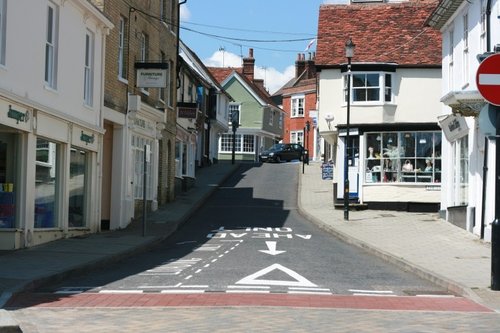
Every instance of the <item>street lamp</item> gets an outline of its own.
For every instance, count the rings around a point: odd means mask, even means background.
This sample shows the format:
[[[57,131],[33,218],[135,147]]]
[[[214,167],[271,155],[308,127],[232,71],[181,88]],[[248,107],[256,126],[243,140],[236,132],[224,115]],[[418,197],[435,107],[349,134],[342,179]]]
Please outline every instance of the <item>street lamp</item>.
[[[355,44],[353,43],[351,37],[345,44],[345,48],[346,56],[348,61],[347,70],[347,112],[346,133],[344,149],[344,220],[349,221],[349,186],[348,163],[349,159],[348,157],[349,151],[348,147],[350,138],[349,131],[350,133],[350,113],[351,85],[351,60],[354,55]]]

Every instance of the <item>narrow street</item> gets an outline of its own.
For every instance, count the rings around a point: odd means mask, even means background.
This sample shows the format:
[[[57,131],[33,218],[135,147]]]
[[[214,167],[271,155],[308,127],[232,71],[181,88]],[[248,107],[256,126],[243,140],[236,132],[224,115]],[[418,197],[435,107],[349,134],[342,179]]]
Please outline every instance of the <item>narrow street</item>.
[[[17,321],[38,327],[34,332],[59,331],[47,321],[51,314],[63,319],[69,325],[76,325],[80,316],[91,316],[112,330],[113,325],[122,325],[139,329],[141,318],[161,330],[174,327],[179,331],[186,331],[196,322],[197,331],[212,331],[218,320],[226,320],[230,313],[239,314],[245,307],[252,307],[250,312],[262,317],[266,307],[272,307],[264,317],[271,317],[270,312],[293,321],[301,307],[317,328],[337,322],[352,323],[362,310],[364,318],[367,310],[371,310],[369,317],[380,325],[386,325],[389,319],[401,315],[410,318],[409,313],[432,317],[438,326],[447,322],[449,315],[459,317],[462,323],[470,315],[470,325],[479,317],[493,320],[492,311],[463,297],[451,294],[442,288],[394,266],[358,248],[343,242],[315,226],[297,213],[297,199],[298,163],[289,163],[254,165],[242,168],[219,189],[196,213],[191,220],[165,242],[153,250],[81,276],[74,277],[13,298],[7,306],[18,309],[14,313]],[[194,322],[188,323],[178,320],[165,320],[169,315],[192,318]],[[308,325],[303,323],[288,327],[283,321],[280,327],[292,331]],[[247,324],[240,322],[236,325],[246,332]],[[92,331],[95,321],[81,331]],[[363,330],[363,322],[356,322],[357,328]],[[145,307],[152,311],[135,311]],[[224,332],[225,325],[215,327]],[[323,313],[329,309],[329,316]]]

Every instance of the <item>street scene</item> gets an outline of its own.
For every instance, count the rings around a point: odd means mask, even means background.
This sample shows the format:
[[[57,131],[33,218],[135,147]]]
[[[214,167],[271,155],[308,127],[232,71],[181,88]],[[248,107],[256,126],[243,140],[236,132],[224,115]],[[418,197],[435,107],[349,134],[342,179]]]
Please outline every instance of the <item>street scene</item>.
[[[500,143],[500,0],[288,0],[236,2],[232,0],[50,0],[22,1],[0,0],[0,332],[351,332],[500,332]]]

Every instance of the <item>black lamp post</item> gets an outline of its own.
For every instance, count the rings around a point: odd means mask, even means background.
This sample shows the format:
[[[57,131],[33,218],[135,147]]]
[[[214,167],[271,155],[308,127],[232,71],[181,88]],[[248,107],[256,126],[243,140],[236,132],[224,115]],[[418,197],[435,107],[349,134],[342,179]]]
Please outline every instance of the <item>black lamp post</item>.
[[[308,146],[309,140],[310,124],[311,126],[309,119],[307,122],[306,120],[306,124],[305,128],[306,132],[305,144],[305,148],[308,153],[307,154],[307,160],[306,162],[309,166],[309,150]]]
[[[347,115],[346,130],[344,158],[344,220],[349,221],[349,179],[348,170],[349,166],[348,163],[349,159],[348,157],[349,151],[348,144],[349,146],[350,136],[349,134],[350,130],[350,110],[351,88],[351,60],[354,55],[355,44],[353,43],[351,38],[345,43],[345,48],[346,56],[348,61],[347,70]]]

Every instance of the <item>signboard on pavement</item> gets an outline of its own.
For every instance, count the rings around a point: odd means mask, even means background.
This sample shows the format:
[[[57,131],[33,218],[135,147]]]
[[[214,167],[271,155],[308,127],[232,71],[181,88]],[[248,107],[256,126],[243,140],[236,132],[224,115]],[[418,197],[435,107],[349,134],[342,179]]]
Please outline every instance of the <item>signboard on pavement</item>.
[[[328,180],[328,179],[332,180],[333,178],[333,164],[327,163],[323,163],[321,167],[322,169],[322,179],[324,180]]]

